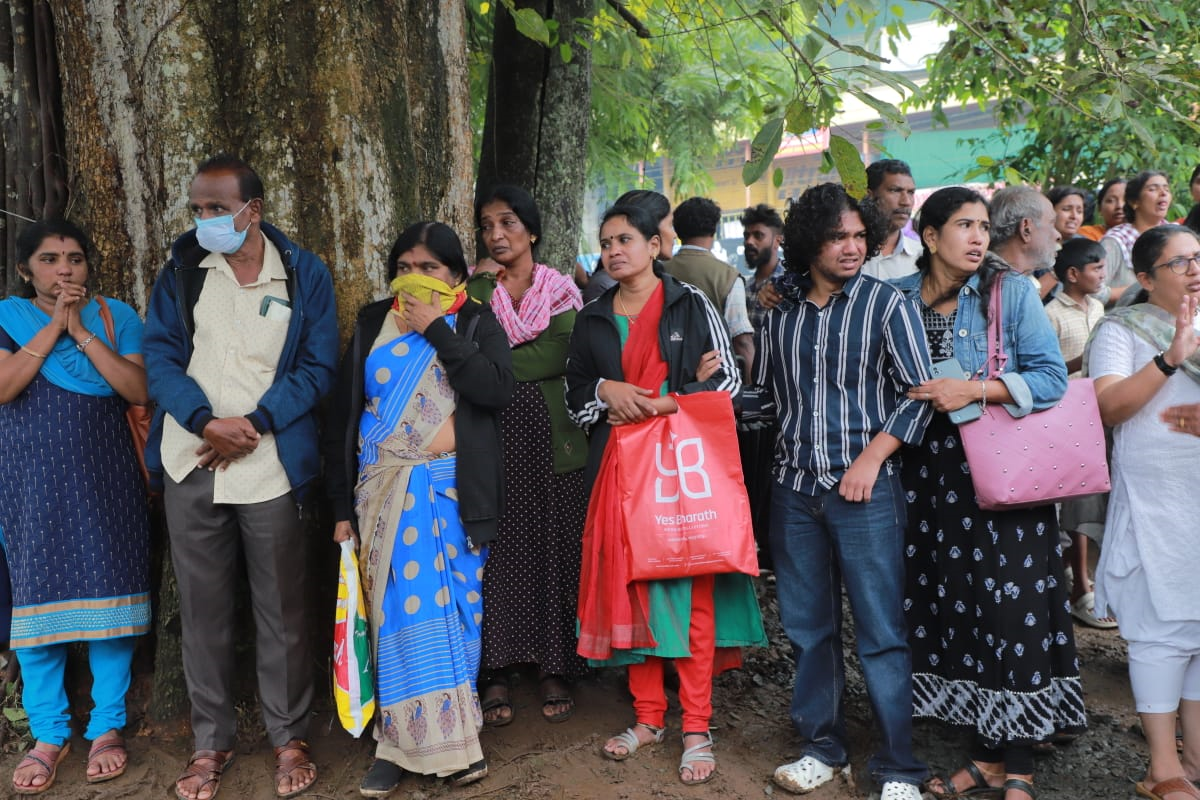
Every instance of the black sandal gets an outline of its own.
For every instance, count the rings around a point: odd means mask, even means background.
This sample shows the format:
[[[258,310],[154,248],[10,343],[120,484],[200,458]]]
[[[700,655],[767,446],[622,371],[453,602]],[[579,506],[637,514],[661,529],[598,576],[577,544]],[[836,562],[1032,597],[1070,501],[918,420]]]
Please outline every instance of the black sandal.
[[[539,686],[542,703],[542,714],[546,721],[552,723],[559,723],[567,721],[573,714],[575,707],[573,698],[569,692],[569,685],[561,676],[549,674],[539,678]],[[556,682],[562,689],[557,691]],[[561,707],[561,710],[554,710]]]
[[[1037,796],[1034,789],[1033,785],[1027,781],[1017,778],[1010,778],[1003,783],[1002,791],[1006,794],[1010,789],[1022,791],[1028,795],[1031,800],[1037,800]]]
[[[386,797],[399,786],[405,771],[398,765],[384,759],[376,758],[360,783],[359,791],[362,796],[369,797]]]
[[[486,760],[482,759],[471,764],[465,769],[452,774],[449,778],[455,786],[465,786],[476,782],[485,778],[488,774],[488,769]]]
[[[503,675],[492,675],[485,680],[479,690],[481,709],[485,726],[495,728],[506,726],[513,722],[515,715],[513,706],[510,699],[510,688],[509,683]],[[496,712],[492,718],[488,719],[489,712]],[[489,699],[487,693],[496,691]]]
[[[939,792],[934,790],[930,782],[926,782],[925,790],[938,800],[950,800],[961,797],[978,797],[1001,796],[1005,788],[990,785],[985,775],[973,761],[968,760],[962,768],[973,781],[972,785],[962,790],[956,790],[953,781],[953,776],[935,775],[933,779],[940,782],[943,791]]]

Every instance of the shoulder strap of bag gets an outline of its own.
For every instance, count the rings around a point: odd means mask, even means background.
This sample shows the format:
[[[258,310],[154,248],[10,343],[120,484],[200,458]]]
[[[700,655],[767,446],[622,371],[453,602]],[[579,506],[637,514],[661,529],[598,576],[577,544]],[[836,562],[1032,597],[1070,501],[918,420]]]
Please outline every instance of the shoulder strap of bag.
[[[99,306],[99,312],[104,325],[106,334],[112,346],[114,353],[118,352],[117,345],[114,322],[110,309],[104,297],[100,295],[96,295],[96,301]]]
[[[1003,339],[1003,307],[1002,296],[1003,274],[999,274],[994,282],[990,295],[989,305],[988,342],[988,358],[980,372],[982,379],[995,378],[1004,372],[1008,357],[1004,350]]]
[[[479,323],[480,314],[476,313],[471,318],[468,323],[464,338],[468,341],[473,341],[475,333]]]

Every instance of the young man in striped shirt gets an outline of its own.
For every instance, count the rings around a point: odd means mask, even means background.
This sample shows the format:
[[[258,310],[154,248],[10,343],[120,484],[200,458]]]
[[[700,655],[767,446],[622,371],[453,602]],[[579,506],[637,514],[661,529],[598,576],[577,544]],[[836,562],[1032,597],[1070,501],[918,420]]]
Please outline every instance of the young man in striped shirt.
[[[928,769],[912,755],[911,664],[902,604],[905,509],[896,454],[900,445],[920,442],[932,412],[927,403],[909,400],[904,392],[929,378],[929,354],[919,313],[895,288],[860,271],[886,234],[886,225],[872,205],[862,205],[837,184],[809,188],[789,209],[784,230],[785,273],[776,284],[784,300],[768,313],[758,343],[755,382],[771,389],[779,409],[770,536],[783,627],[793,645],[797,670],[790,717],[806,743],[800,760],[777,768],[774,779],[783,789],[807,793],[849,769],[844,715],[841,628],[841,583],[844,579],[854,618],[858,650],[875,717],[881,728],[881,746],[868,765],[873,778],[882,784],[881,800],[917,800]]]

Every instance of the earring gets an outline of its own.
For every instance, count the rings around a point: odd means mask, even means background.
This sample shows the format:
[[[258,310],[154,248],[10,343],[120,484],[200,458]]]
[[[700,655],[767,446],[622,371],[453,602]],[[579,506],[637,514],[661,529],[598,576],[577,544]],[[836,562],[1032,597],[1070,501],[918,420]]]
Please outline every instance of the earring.
[[[539,240],[537,235],[533,235],[532,237],[531,235],[531,243],[535,243]]]
[[[932,255],[937,253],[937,249],[936,245],[930,245],[929,249],[930,251],[931,256]]]

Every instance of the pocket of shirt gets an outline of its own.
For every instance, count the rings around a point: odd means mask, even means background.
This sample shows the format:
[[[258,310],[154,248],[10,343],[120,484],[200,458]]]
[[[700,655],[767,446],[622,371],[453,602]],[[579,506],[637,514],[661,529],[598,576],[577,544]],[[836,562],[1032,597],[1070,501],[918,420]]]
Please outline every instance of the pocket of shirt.
[[[247,361],[258,371],[266,373],[275,373],[287,337],[289,326],[289,320],[277,320],[255,315],[248,325],[248,336],[243,343],[242,352]]]

